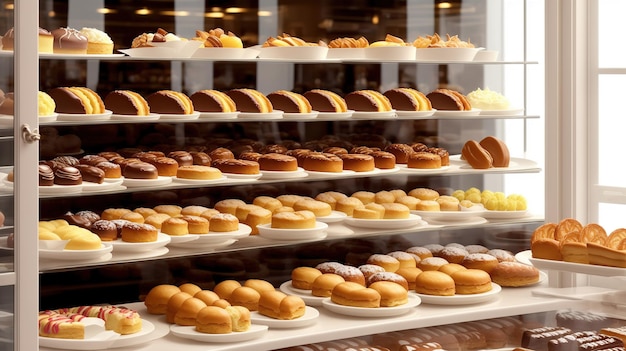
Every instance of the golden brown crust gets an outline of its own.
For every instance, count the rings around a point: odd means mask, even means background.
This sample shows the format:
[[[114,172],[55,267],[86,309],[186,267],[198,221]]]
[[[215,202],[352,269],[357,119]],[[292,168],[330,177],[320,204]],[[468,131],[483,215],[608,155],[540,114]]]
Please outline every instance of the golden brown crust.
[[[332,291],[331,297],[331,301],[338,304],[347,306],[360,307],[375,308],[380,307],[381,297],[379,291],[369,288],[367,288],[359,284],[352,282],[343,282],[336,285]]]
[[[462,159],[468,162],[471,167],[477,169],[487,169],[492,167],[493,163],[493,159],[490,153],[484,148],[475,140],[468,140],[464,145],[461,152]]]
[[[481,140],[479,143],[482,147],[488,151],[492,158],[494,167],[508,167],[510,162],[510,157],[509,150],[506,144],[500,139],[494,136],[488,136]]]

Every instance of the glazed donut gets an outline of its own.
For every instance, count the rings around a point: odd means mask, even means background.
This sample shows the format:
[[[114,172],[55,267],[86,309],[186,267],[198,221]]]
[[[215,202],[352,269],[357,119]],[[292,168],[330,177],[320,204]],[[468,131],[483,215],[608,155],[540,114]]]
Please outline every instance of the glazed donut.
[[[156,167],[159,176],[176,176],[178,169],[178,163],[175,159],[167,157],[158,157],[154,156],[151,160],[144,161],[150,163]]]
[[[179,167],[182,166],[190,166],[194,164],[193,161],[193,157],[189,152],[185,151],[172,151],[167,154],[167,157],[171,158],[177,161]]]

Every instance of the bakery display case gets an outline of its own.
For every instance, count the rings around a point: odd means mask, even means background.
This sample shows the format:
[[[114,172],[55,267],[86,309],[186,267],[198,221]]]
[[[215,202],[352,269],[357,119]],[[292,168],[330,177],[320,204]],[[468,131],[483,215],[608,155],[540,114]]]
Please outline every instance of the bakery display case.
[[[55,233],[59,219],[78,224],[87,214],[109,219],[142,217],[144,213],[218,208],[218,204],[248,211],[258,198],[299,197],[314,198],[323,193],[338,192],[353,196],[427,189],[441,195],[480,194],[481,190],[526,196],[519,208],[499,208],[485,200],[487,209],[449,213],[414,210],[403,219],[368,220],[336,211],[331,215],[316,217],[310,230],[282,232],[248,215],[236,215],[235,229],[208,235],[168,235],[162,226],[149,242],[128,244],[125,240],[81,239],[69,243],[84,250],[61,250],[51,247],[36,248],[35,227],[16,251],[27,253],[38,252],[38,297],[40,311],[79,306],[110,304],[138,311],[143,324],[141,332],[90,341],[39,337],[39,349],[99,349],[140,350],[185,347],[192,350],[297,349],[297,345],[327,343],[317,349],[369,347],[401,348],[398,341],[436,333],[446,349],[479,349],[518,346],[513,339],[502,341],[503,332],[521,338],[521,329],[556,324],[555,311],[576,308],[608,312],[600,302],[577,299],[577,303],[548,289],[549,279],[542,271],[529,286],[512,288],[489,282],[487,293],[450,296],[408,294],[407,303],[394,307],[370,309],[337,305],[290,288],[293,268],[337,261],[358,268],[373,256],[431,245],[479,246],[495,250],[492,257],[526,262],[532,231],[544,221],[542,186],[536,196],[526,184],[543,182],[541,155],[536,156],[528,145],[542,120],[537,106],[544,102],[528,85],[539,80],[538,57],[508,49],[494,33],[504,33],[522,46],[538,44],[527,37],[526,13],[543,2],[498,4],[478,1],[450,2],[450,10],[438,2],[405,1],[380,5],[358,1],[312,4],[290,1],[211,4],[203,2],[148,2],[141,9],[128,2],[106,2],[98,5],[72,1],[44,1],[39,4],[39,26],[52,30],[59,27],[100,28],[111,37],[114,47],[105,53],[39,53],[39,82],[30,82],[29,89],[48,93],[56,102],[55,118],[18,113],[16,121],[39,126],[38,155],[24,158],[30,167],[82,160],[116,154],[123,158],[158,157],[175,159],[174,172],[165,176],[166,162],[149,171],[129,162],[122,177],[104,176],[105,182],[40,186],[37,196],[39,225]],[[155,286],[188,284],[209,292],[225,281],[245,281],[263,279],[282,292],[301,297],[307,306],[303,317],[282,322],[252,312],[252,325],[248,331],[223,334],[198,333],[185,326],[166,323],[163,316],[150,314],[144,301]],[[201,181],[182,175],[177,152],[203,153],[215,160],[228,153],[239,157],[246,152],[264,154],[303,149],[322,151],[331,148],[378,148],[391,151],[390,145],[411,145],[416,143],[446,151],[450,164],[432,169],[400,165],[363,171],[343,170],[335,173],[303,166],[290,172],[263,169],[236,173],[251,164],[226,162]],[[306,95],[316,88],[337,93],[357,110],[351,115],[242,110],[247,98],[257,102],[274,92],[276,110],[284,96]],[[373,51],[329,52],[344,49],[311,45],[297,55],[325,52],[328,56],[277,56],[265,47],[250,57],[250,46],[297,37],[309,43],[361,36],[369,39]],[[441,111],[360,111],[362,101],[385,101],[370,91],[386,92],[398,87],[414,88],[425,93],[446,88],[429,96]],[[229,56],[212,56],[218,48],[201,47],[190,39],[174,50],[158,46],[157,34],[193,38],[218,27],[237,34],[243,48]],[[228,92],[240,111],[198,112],[185,103],[170,110],[166,103],[209,89]],[[511,159],[501,166],[490,153],[490,167],[481,167],[472,151],[461,155],[470,139],[474,148],[487,136],[497,136],[507,144]],[[480,93],[507,92],[511,105],[452,111],[443,110],[453,91],[481,103]],[[433,59],[412,44],[435,32],[454,34],[432,42],[484,46],[484,50],[456,47]],[[135,117],[122,113],[114,98],[140,100],[143,95],[152,113]],[[460,330],[482,337],[480,346],[454,344],[450,336]],[[522,23],[523,31],[509,33],[493,23],[503,15]],[[145,227],[123,226],[130,237]],[[151,42],[150,47],[130,47],[141,40]],[[34,190],[37,180],[19,179]],[[158,175],[148,181],[142,179],[147,172]],[[460,57],[470,49],[477,58]],[[394,40],[406,40],[409,45],[398,45]],[[101,97],[103,104],[89,105]],[[16,320],[15,325],[32,325]]]

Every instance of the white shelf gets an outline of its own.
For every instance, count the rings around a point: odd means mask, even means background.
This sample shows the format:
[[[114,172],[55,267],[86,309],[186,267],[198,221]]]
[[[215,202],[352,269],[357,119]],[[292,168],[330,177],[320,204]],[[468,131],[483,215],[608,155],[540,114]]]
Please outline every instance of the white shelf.
[[[10,268],[9,267],[5,267],[2,265],[0,265],[0,286],[11,286],[15,285],[16,280],[16,276],[14,272],[10,271],[6,271]]]
[[[403,330],[476,320],[478,315],[480,320],[514,315],[548,311],[571,306],[573,300],[548,297],[535,297],[531,292],[538,287],[506,288],[491,302],[464,306],[419,305],[412,311],[399,317],[381,318],[368,318],[348,317],[332,313],[321,307],[316,307],[321,315],[316,323],[308,327],[292,329],[271,329],[260,338],[244,342],[227,344],[205,343],[183,339],[169,334],[144,344],[114,349],[120,351],[169,351],[183,347],[187,351],[229,351],[270,350],[311,343],[362,336],[399,330]],[[169,330],[169,326],[161,316],[148,315],[143,303],[124,304],[140,312],[143,318],[155,324],[157,330],[154,335],[163,335]],[[53,351],[54,349],[40,348],[41,351]],[[540,286],[546,286],[548,282],[542,282]]]

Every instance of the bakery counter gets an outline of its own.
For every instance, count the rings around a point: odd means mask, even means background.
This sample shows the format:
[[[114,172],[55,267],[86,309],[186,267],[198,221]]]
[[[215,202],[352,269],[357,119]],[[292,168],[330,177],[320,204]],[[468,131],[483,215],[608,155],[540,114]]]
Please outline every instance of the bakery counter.
[[[471,220],[464,222],[450,222],[446,224],[431,224],[422,220],[412,225],[395,228],[385,224],[384,220],[376,221],[378,225],[367,227],[350,225],[343,223],[329,223],[326,232],[321,235],[313,234],[297,239],[291,238],[288,230],[280,236],[247,235],[240,237],[225,237],[214,240],[207,237],[201,240],[177,243],[170,242],[151,246],[148,251],[138,247],[135,251],[127,245],[123,250],[117,250],[114,244],[112,250],[91,250],[84,252],[71,252],[47,250],[39,250],[40,272],[51,272],[77,268],[84,269],[104,266],[108,265],[205,256],[207,255],[235,253],[253,249],[258,250],[301,246],[302,247],[339,243],[354,240],[392,240],[400,243],[407,242],[435,243],[441,235],[446,238],[453,237],[457,231],[475,231],[486,230],[496,232],[498,227],[507,228],[514,226],[532,225],[543,221],[543,217],[535,215],[528,215],[520,218]],[[501,236],[502,233],[488,234],[484,243],[490,247],[507,249],[516,252],[528,246],[528,231],[520,231],[520,236],[508,238]],[[473,236],[467,235],[468,240]]]
[[[174,335],[170,330],[170,325],[165,322],[163,316],[149,315],[141,302],[125,304],[125,306],[137,310],[145,321],[149,322],[155,329],[148,334],[136,339],[138,343],[114,348],[120,351],[155,351],[176,349],[182,347],[189,351],[221,350],[226,351],[270,350],[293,346],[376,334],[394,331],[442,325],[451,322],[458,323],[477,320],[548,311],[565,308],[570,308],[576,303],[572,300],[553,297],[541,297],[533,296],[533,290],[546,284],[545,280],[538,286],[523,288],[505,288],[487,301],[466,305],[438,305],[422,303],[400,315],[387,317],[353,316],[332,312],[322,306],[313,307],[320,313],[315,320],[304,326],[291,328],[275,328],[271,326],[266,332],[259,333],[250,340],[238,341],[236,335],[231,335],[235,340],[231,342],[196,341]],[[41,347],[40,350],[52,351],[57,349]],[[258,325],[253,322],[253,328]],[[245,338],[244,334],[239,338]]]

